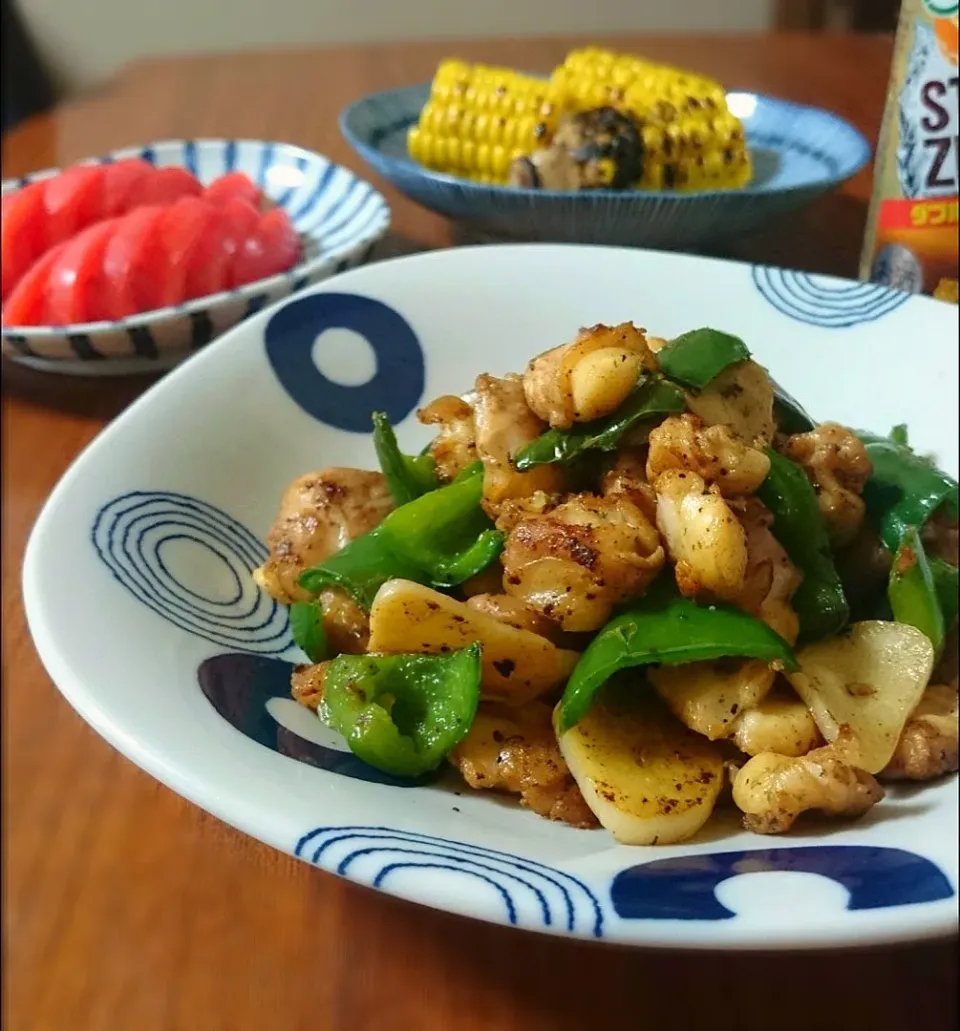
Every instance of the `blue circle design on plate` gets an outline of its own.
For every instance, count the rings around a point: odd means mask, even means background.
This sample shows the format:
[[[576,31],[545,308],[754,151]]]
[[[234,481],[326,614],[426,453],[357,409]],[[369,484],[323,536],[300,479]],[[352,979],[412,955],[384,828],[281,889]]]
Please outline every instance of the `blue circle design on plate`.
[[[483,886],[492,890],[510,924],[529,929],[562,925],[568,932],[600,938],[603,931],[603,911],[595,894],[578,878],[549,866],[511,854],[463,842],[384,827],[341,826],[317,828],[301,837],[293,854],[324,869],[386,891],[393,876],[404,870],[441,870],[454,873],[465,881],[464,890],[474,895]]]
[[[611,889],[611,900],[617,915],[624,919],[725,920],[737,916],[715,897],[717,887],[731,877],[768,871],[797,872],[821,875],[841,885],[849,892],[848,910],[866,910],[944,900],[956,894],[948,879],[932,861],[906,850],[879,846],[803,846],[751,851],[734,851],[654,860],[625,869],[615,876]]]
[[[268,703],[276,698],[291,702],[291,677],[296,665],[274,657],[233,652],[210,657],[199,665],[197,675],[201,691],[219,715],[246,737],[282,756],[331,773],[357,780],[407,789],[422,786],[438,779],[440,770],[414,779],[394,777],[363,762],[346,749],[333,748],[305,738],[276,719],[268,709]]]
[[[903,305],[912,295],[880,284],[867,282],[851,283],[813,276],[807,273],[764,266],[754,266],[752,270],[753,281],[763,297],[781,313],[797,321],[825,328],[847,328],[879,319]]]
[[[399,313],[380,301],[358,295],[339,293],[318,293],[291,301],[273,315],[264,329],[267,356],[280,383],[289,395],[301,408],[318,421],[345,431],[366,434],[370,432],[372,412],[384,411],[394,425],[400,422],[418,405],[425,386],[425,367],[423,351],[415,332]],[[318,337],[329,329],[343,329],[356,332],[367,340],[376,355],[376,371],[372,379],[360,386],[344,386],[333,382],[318,369],[313,360],[313,348]]]
[[[135,491],[116,497],[99,511],[92,529],[92,541],[97,553],[115,578],[134,598],[177,627],[216,644],[262,654],[280,654],[292,645],[286,608],[260,590],[252,580],[251,572],[267,558],[267,550],[252,532],[223,511],[206,502],[180,493],[157,491]],[[170,553],[169,544],[186,541],[208,552],[229,571],[231,597],[207,597],[184,582],[175,554]]]

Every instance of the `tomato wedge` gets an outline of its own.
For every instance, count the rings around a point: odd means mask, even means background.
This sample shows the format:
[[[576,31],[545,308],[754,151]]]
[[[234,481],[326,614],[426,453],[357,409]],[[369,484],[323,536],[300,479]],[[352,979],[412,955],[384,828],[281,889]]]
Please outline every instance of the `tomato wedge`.
[[[44,201],[47,214],[47,246],[54,245],[69,239],[78,232],[97,221],[103,216],[105,171],[104,165],[78,165],[66,169],[45,182]]]
[[[227,265],[227,287],[234,287],[239,285],[233,277],[233,267],[236,257],[240,253],[249,237],[254,233],[259,222],[260,215],[257,209],[247,201],[237,197],[232,197],[225,200],[219,207],[225,227],[222,238],[222,246],[228,256]]]
[[[47,283],[47,322],[55,326],[97,321],[106,317],[106,276],[104,268],[104,259],[109,242],[120,224],[120,218],[97,222],[64,244],[58,259],[52,266]]]
[[[122,159],[104,167],[104,216],[109,218],[124,214],[131,208],[130,200],[140,192],[141,184],[156,171],[153,165],[141,158]]]
[[[245,201],[259,211],[262,198],[261,192],[254,182],[243,172],[231,172],[219,178],[206,188],[204,195],[205,199],[213,204],[221,204],[232,197]]]
[[[2,324],[8,327],[45,325],[47,316],[47,287],[50,271],[62,252],[65,244],[61,244],[50,250],[32,265],[13,290],[8,301],[4,303],[2,314]]]
[[[229,288],[229,267],[230,255],[226,243],[230,230],[221,213],[214,207],[214,216],[207,230],[193,249],[186,263],[184,287],[186,299],[190,300],[217,293]]]
[[[165,209],[156,205],[137,208],[123,217],[106,247],[103,262],[105,281],[104,295],[107,318],[118,319],[165,305],[166,257],[160,231],[160,224]]]
[[[46,214],[44,204],[44,183],[33,183],[13,193],[5,195],[2,202],[2,218],[0,224],[0,296],[4,301],[33,263],[43,252],[46,246]]]
[[[184,196],[199,196],[203,191],[203,187],[195,177],[185,169],[180,167],[165,167],[154,170],[152,174],[139,183],[128,202],[138,206],[147,205],[167,206]]]
[[[160,223],[160,231],[167,261],[167,304],[177,304],[191,298],[187,290],[188,272],[194,262],[194,254],[205,247],[205,238],[216,231],[216,225],[220,219],[218,212],[201,197],[183,197],[166,209]]]
[[[272,276],[289,269],[298,261],[300,253],[299,239],[285,211],[280,208],[273,208],[261,216],[255,229],[235,256],[231,269],[232,282],[236,287]]]

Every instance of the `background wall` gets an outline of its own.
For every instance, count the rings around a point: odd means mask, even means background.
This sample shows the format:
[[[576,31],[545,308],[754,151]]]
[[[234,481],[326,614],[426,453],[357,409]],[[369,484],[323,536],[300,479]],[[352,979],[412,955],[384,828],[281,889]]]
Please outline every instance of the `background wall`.
[[[48,68],[59,85],[69,91],[90,86],[136,58],[158,54],[357,42],[384,42],[415,38],[451,38],[474,36],[583,34],[586,42],[590,35],[623,31],[712,33],[761,31],[771,25],[775,0],[18,0],[18,6]]]

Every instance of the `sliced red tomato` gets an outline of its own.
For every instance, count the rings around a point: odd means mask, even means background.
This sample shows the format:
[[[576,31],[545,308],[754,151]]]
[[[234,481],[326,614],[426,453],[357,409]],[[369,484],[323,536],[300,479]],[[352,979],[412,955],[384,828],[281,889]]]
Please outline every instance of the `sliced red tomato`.
[[[80,231],[102,218],[104,210],[105,165],[77,165],[66,169],[45,182],[44,201],[47,214],[47,246],[53,245],[67,240]]]
[[[238,286],[257,281],[287,270],[298,262],[300,251],[299,239],[286,212],[279,208],[273,208],[261,216],[255,229],[235,256],[231,269],[232,284]]]
[[[221,218],[220,214],[201,197],[183,197],[165,210],[160,225],[160,231],[167,259],[167,299],[165,303],[178,304],[189,298],[187,288],[188,272],[194,262],[194,254],[198,249],[203,249],[205,238],[216,231]]]
[[[13,289],[9,298],[3,305],[2,316],[2,324],[9,327],[43,325],[47,323],[47,286],[51,269],[60,256],[66,244],[60,244],[50,250],[34,263]]]
[[[219,178],[206,188],[204,196],[210,203],[221,204],[231,198],[237,198],[245,201],[256,209],[260,209],[262,197],[261,192],[254,182],[244,172],[231,172]]]
[[[226,226],[222,239],[222,245],[228,256],[227,286],[232,287],[239,285],[234,279],[232,271],[236,256],[243,248],[246,242],[255,231],[261,215],[256,208],[247,201],[236,196],[225,200],[219,207]]]
[[[180,167],[166,167],[157,169],[151,175],[140,182],[131,198],[132,202],[139,206],[144,205],[156,205],[167,206],[184,196],[199,196],[203,191],[202,185],[189,171]]]
[[[184,286],[186,299],[190,300],[216,293],[229,288],[229,266],[231,258],[231,244],[233,230],[220,207],[206,205],[212,216],[210,223],[185,262]]]
[[[122,159],[104,167],[104,216],[108,218],[124,214],[131,208],[130,199],[139,194],[143,182],[157,171],[150,163],[140,158]]]
[[[109,241],[104,254],[103,265],[105,280],[104,295],[107,318],[118,319],[164,306],[167,259],[160,231],[160,223],[165,209],[156,205],[137,208],[123,217]]]
[[[66,242],[48,277],[46,302],[47,306],[46,319],[49,324],[64,325],[95,321],[108,317],[106,303],[106,274],[104,268],[104,258],[109,243],[121,222],[119,218],[96,223]]]
[[[43,252],[46,246],[46,214],[44,204],[44,183],[33,183],[3,198],[0,225],[0,296],[4,301],[33,263]]]

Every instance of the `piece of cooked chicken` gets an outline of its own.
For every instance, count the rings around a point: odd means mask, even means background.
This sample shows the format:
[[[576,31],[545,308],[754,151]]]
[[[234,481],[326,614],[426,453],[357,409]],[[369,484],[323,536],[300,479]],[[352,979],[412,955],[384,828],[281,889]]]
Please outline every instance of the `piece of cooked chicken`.
[[[332,586],[323,589],[319,594],[318,598],[323,615],[323,627],[331,653],[363,654],[367,649],[370,634],[369,615],[347,591],[339,587]]]
[[[464,598],[468,599],[475,595],[484,594],[499,594],[502,590],[503,567],[498,559],[488,567],[466,581],[461,585],[460,590]]]
[[[417,419],[425,425],[438,427],[438,431],[430,445],[429,452],[435,462],[438,479],[442,482],[448,482],[453,479],[463,470],[478,460],[476,445],[476,431],[473,408],[465,399],[451,395],[442,395],[417,412]]]
[[[725,425],[744,442],[760,449],[770,446],[773,440],[775,429],[773,410],[774,392],[771,380],[765,369],[754,361],[748,360],[733,364],[724,370],[701,391],[687,393],[687,408],[707,426]]]
[[[495,519],[504,500],[528,497],[540,490],[549,494],[562,492],[565,475],[561,466],[554,464],[539,465],[525,472],[518,471],[510,460],[520,448],[536,439],[548,427],[528,408],[521,377],[512,374],[500,379],[483,373],[477,378],[472,396],[476,452],[484,466],[483,506],[488,515]]]
[[[925,781],[958,770],[958,696],[956,686],[937,684],[927,687],[919,703],[907,721],[891,761],[879,775],[886,780],[904,780]]]
[[[315,664],[302,664],[295,667],[291,676],[291,694],[295,700],[311,710],[316,711],[323,697],[323,690],[324,678],[328,662],[323,662]]]
[[[764,452],[745,443],[726,425],[705,426],[696,415],[686,413],[668,417],[650,433],[646,472],[648,481],[653,482],[667,470],[689,471],[699,475],[708,485],[715,485],[725,497],[750,494],[758,488],[769,472],[770,460]]]
[[[566,631],[596,631],[609,618],[614,606],[642,593],[663,566],[664,554],[657,531],[640,509],[623,494],[605,498],[586,493],[571,496],[557,505],[541,493],[528,501],[505,503],[498,527],[508,534],[502,555],[505,591],[529,607],[559,624]]]
[[[819,810],[829,815],[855,817],[862,815],[885,796],[883,789],[871,774],[847,764],[837,757],[843,746],[842,735],[837,741],[796,758],[766,752],[751,758],[737,773],[733,786],[733,800],[744,814],[743,824],[746,829],[761,834],[777,834],[789,830],[801,814],[809,810]]]
[[[824,743],[815,721],[804,703],[782,678],[759,703],[743,712],[735,724],[732,739],[741,752],[752,757],[768,752],[790,757],[803,756]]]
[[[522,379],[529,408],[553,428],[568,429],[575,423],[590,421],[612,413],[633,390],[642,370],[656,371],[656,361],[648,346],[643,332],[631,323],[623,323],[616,326],[597,325],[580,331],[574,341],[554,348],[534,358],[528,365]]]
[[[469,733],[448,758],[471,788],[496,790],[519,795],[521,804],[542,816],[584,828],[597,827],[598,821],[587,805],[561,754],[553,728],[551,706],[535,701],[520,707],[509,707],[493,703],[481,703]]]
[[[659,476],[654,484],[657,497],[657,526],[663,536],[668,553],[675,564],[675,577],[679,589],[685,597],[706,595],[723,600],[736,601],[743,591],[748,560],[746,533],[730,506],[715,487],[708,489],[703,479],[695,473],[669,470]]]
[[[712,740],[727,738],[732,735],[743,712],[760,704],[772,687],[777,674],[758,660],[724,659],[696,662],[673,666],[651,667],[646,675],[675,716],[689,728]]]
[[[477,594],[469,597],[465,603],[470,607],[516,629],[526,630],[545,638],[560,646],[563,638],[562,632],[557,624],[543,615],[528,608],[519,600],[507,594]]]
[[[958,686],[958,672],[960,672],[960,629],[956,620],[947,632],[940,658],[931,676],[931,682],[948,684],[957,690]]]
[[[872,466],[866,448],[853,431],[836,423],[822,423],[810,432],[789,436],[783,446],[783,453],[802,466],[816,489],[819,507],[832,542],[836,546],[847,544],[855,538],[863,522],[866,507],[860,495],[872,472]]]
[[[875,611],[877,597],[884,595],[889,578],[893,557],[869,521],[865,519],[858,532],[850,542],[835,552],[836,567],[842,582],[844,593],[850,607],[852,621],[867,617]]]
[[[656,523],[656,493],[647,479],[644,452],[639,448],[629,448],[618,451],[614,464],[601,477],[601,493],[606,497],[617,495],[624,495],[643,512],[652,525]]]
[[[307,599],[310,595],[296,583],[300,573],[338,551],[355,538],[375,528],[395,506],[384,476],[380,473],[348,468],[330,468],[299,477],[289,485],[282,496],[279,509],[267,538],[269,558],[253,575],[260,587],[284,604]]]
[[[794,594],[802,581],[802,573],[793,563],[770,529],[773,522],[773,515],[759,499],[751,497],[736,502],[734,509],[746,534],[747,562],[742,591],[735,601],[748,613],[765,622],[791,645],[796,642],[799,631],[799,619],[791,603]]]
[[[926,523],[923,529],[922,538],[925,549],[928,554],[941,558],[951,565],[956,566],[960,565],[960,557],[958,543],[960,532],[957,519],[949,515],[944,506],[941,506]]]

